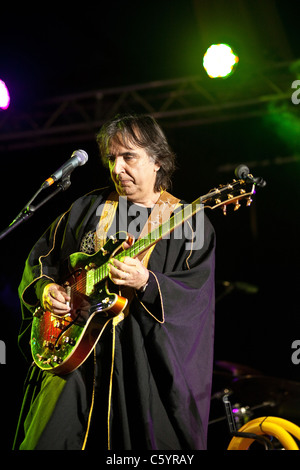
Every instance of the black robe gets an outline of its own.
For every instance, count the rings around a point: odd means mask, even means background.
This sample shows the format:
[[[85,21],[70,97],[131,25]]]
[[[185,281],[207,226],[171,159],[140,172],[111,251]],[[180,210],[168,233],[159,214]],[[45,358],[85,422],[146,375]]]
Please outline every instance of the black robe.
[[[215,237],[213,228],[205,215],[204,222],[204,243],[201,249],[194,250],[186,249],[186,238],[177,239],[174,234],[158,242],[149,259],[148,268],[150,272],[149,285],[143,294],[135,293],[131,302],[128,316],[114,327],[110,326],[106,328],[97,345],[95,357],[91,356],[75,371],[65,376],[57,376],[33,366],[30,370],[16,441],[15,448],[55,450],[65,449],[130,450],[169,450],[206,449],[212,375],[214,324],[214,263]],[[25,355],[29,354],[29,334],[33,312],[40,301],[42,290],[49,279],[59,283],[62,275],[62,261],[79,250],[84,235],[95,228],[99,218],[98,208],[108,195],[108,190],[92,192],[76,201],[66,213],[57,219],[34,246],[26,262],[24,273],[19,289],[23,315],[23,322],[20,337],[20,345]]]

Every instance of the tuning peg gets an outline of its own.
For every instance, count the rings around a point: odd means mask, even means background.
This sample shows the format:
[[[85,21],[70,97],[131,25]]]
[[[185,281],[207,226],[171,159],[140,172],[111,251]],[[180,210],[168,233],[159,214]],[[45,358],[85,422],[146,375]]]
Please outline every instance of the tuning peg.
[[[237,211],[241,206],[238,200],[235,204],[234,211]]]
[[[252,201],[251,197],[249,196],[247,199],[247,201],[246,206],[249,207],[251,205]]]
[[[223,215],[226,216],[227,212],[227,206],[225,205],[224,204],[222,208],[223,212]]]

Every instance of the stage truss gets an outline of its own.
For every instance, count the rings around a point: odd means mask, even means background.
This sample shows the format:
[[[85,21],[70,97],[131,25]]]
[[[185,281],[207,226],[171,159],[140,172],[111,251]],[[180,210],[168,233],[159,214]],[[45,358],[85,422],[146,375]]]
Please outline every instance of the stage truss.
[[[118,113],[132,111],[152,114],[166,128],[177,127],[199,126],[230,120],[251,118],[272,112],[272,106],[288,106],[293,113],[299,110],[290,100],[294,91],[292,85],[297,78],[298,62],[285,62],[267,66],[263,70],[243,69],[227,79],[213,80],[204,75],[200,76],[180,78],[127,86],[110,88],[56,97],[32,105],[31,110],[16,111],[12,109],[0,113],[0,150],[5,152],[21,149],[55,145],[64,143],[94,140],[97,131],[106,120]]]

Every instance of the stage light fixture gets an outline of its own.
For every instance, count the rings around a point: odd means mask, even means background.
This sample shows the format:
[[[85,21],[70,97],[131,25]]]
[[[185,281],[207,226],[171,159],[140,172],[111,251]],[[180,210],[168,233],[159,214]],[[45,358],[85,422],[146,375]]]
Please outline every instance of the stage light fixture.
[[[2,80],[0,80],[0,108],[4,110],[5,110],[9,107],[10,101],[10,97],[8,89],[4,81]]]
[[[235,67],[239,60],[239,57],[235,54],[230,46],[226,44],[212,44],[207,50],[203,58],[203,66],[207,73],[209,77],[214,78],[224,78],[229,76],[234,71]]]

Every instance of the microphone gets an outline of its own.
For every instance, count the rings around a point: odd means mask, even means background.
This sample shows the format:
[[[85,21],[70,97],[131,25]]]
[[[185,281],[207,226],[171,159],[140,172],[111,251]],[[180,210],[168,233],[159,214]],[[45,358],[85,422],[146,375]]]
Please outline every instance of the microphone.
[[[66,162],[57,170],[43,183],[42,188],[50,187],[56,180],[64,179],[69,176],[76,167],[84,165],[88,160],[88,154],[83,150],[80,149],[73,152],[70,159]]]
[[[250,181],[260,187],[265,187],[267,183],[266,182],[262,177],[253,177],[250,173],[250,171],[248,167],[244,164],[240,164],[235,170],[235,176],[239,179],[247,180]]]
[[[235,170],[235,176],[239,179],[246,179],[250,173],[250,172],[249,168],[245,165],[244,164],[240,164]]]

